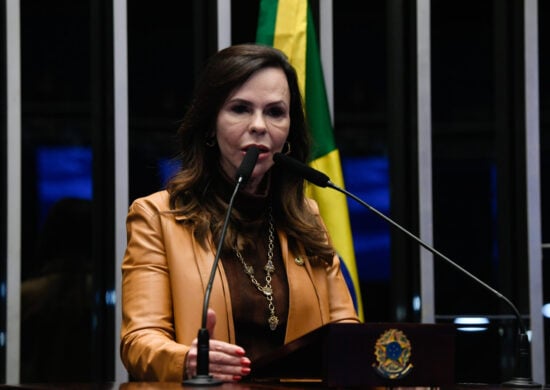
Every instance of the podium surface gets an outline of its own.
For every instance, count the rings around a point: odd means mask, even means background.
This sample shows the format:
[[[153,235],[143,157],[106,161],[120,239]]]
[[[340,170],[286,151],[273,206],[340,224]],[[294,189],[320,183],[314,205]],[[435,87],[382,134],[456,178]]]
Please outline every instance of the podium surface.
[[[252,362],[251,381],[262,382],[282,380],[297,380],[318,381],[324,386],[332,387],[381,386],[385,387],[446,386],[454,384],[454,346],[455,328],[449,324],[377,323],[358,324],[352,323],[327,324],[299,338],[275,351]]]
[[[13,390],[179,390],[206,389],[194,387],[184,386],[176,382],[144,382],[108,383],[68,383],[46,384],[32,384],[4,385],[0,384],[0,389]],[[249,390],[253,389],[264,390],[312,390],[317,389],[321,390],[325,388],[314,384],[270,384],[248,383],[226,383],[215,387],[209,387],[209,389],[230,390]],[[498,385],[492,386],[477,386],[455,385],[438,388],[436,390],[503,390],[506,389]],[[427,387],[404,387],[399,390],[427,390]],[[372,390],[381,390],[373,387]],[[361,387],[368,389],[369,387]]]

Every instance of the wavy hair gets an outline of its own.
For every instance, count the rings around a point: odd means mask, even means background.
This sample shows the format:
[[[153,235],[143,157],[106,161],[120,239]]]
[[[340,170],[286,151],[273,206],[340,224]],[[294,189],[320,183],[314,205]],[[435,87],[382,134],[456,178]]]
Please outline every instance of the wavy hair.
[[[282,69],[286,76],[290,93],[290,128],[287,140],[292,146],[290,156],[305,163],[309,156],[310,140],[306,125],[303,103],[295,70],[282,52],[272,47],[255,44],[240,44],[222,50],[210,58],[195,88],[194,97],[184,117],[178,132],[180,151],[181,168],[167,184],[167,189],[170,195],[170,207],[173,213],[179,216],[181,221],[192,228],[194,236],[203,248],[212,247],[209,237],[215,242],[219,241],[228,201],[209,184],[215,180],[223,180],[219,162],[219,148],[206,145],[215,131],[216,121],[221,107],[232,92],[241,86],[257,71],[271,67]],[[331,263],[335,252],[327,238],[327,233],[318,215],[312,213],[305,199],[303,179],[291,174],[275,165],[271,169],[270,195],[276,226],[287,234],[290,248],[301,254],[303,250],[311,259]],[[231,220],[223,247],[224,251],[231,250],[242,232],[239,228],[243,225],[239,211],[232,210]]]

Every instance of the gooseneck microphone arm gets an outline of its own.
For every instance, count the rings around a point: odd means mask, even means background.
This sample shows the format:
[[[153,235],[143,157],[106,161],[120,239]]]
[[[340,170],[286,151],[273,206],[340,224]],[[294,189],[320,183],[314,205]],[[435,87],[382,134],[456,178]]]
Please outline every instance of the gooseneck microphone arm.
[[[231,212],[236,194],[238,193],[239,188],[247,182],[258,159],[259,151],[256,147],[251,147],[247,151],[240,166],[237,170],[236,177],[236,183],[228,205],[215,257],[213,262],[209,279],[206,287],[204,296],[201,327],[198,332],[197,341],[197,368],[196,375],[189,379],[183,381],[183,385],[198,386],[214,386],[221,385],[222,381],[214,378],[209,372],[209,344],[210,336],[207,327],[207,315],[209,302],[212,288],[222,250],[223,244],[228,227]]]
[[[312,183],[313,184],[323,188],[328,187],[338,191],[353,199],[411,238],[424,248],[443,260],[488,290],[493,294],[504,301],[512,310],[517,319],[519,327],[519,335],[516,371],[516,377],[502,384],[509,387],[537,388],[542,387],[542,385],[532,381],[531,376],[530,347],[525,324],[518,309],[507,297],[440,252],[428,244],[396,222],[355,195],[333,183],[327,175],[297,160],[279,153],[274,155],[274,160],[276,164],[281,164],[297,175]]]
[[[406,229],[358,197],[333,183],[329,180],[326,186],[336,190],[350,197],[382,218],[392,225],[400,230],[414,240],[420,245],[432,253],[438,256],[457,269],[461,272],[465,274],[490,291],[509,305],[517,317],[519,321],[521,332],[526,332],[526,328],[519,312],[515,305],[505,296],[461,266],[437,250],[426,243]]]

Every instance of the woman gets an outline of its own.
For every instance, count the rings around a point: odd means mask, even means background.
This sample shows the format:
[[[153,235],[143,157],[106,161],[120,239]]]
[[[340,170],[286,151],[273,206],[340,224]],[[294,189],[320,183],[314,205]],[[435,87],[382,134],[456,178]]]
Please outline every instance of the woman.
[[[305,199],[303,180],[284,171],[273,163],[273,155],[279,151],[303,162],[308,160],[309,142],[296,73],[281,52],[270,47],[250,44],[232,46],[217,53],[207,65],[179,131],[181,144],[181,168],[168,184],[167,189],[135,201],[130,208],[127,221],[128,242],[123,264],[121,351],[122,359],[131,376],[137,380],[178,381],[196,374],[196,336],[201,324],[203,297],[231,194],[235,186],[235,174],[247,149],[254,145],[261,151],[250,178],[236,196],[211,295],[207,327],[210,333],[209,373],[222,381],[237,381],[250,373],[250,361],[329,322],[359,322],[350,295],[340,270],[340,263],[329,241],[315,202]]]

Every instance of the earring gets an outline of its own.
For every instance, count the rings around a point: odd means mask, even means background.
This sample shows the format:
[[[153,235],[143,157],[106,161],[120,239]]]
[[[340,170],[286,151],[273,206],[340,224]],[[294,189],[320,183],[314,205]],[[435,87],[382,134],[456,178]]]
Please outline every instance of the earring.
[[[215,137],[210,137],[206,139],[205,144],[206,146],[211,148],[215,146],[216,145],[216,141]]]
[[[290,155],[291,151],[291,146],[290,142],[286,141],[281,152],[282,154],[286,155]]]

